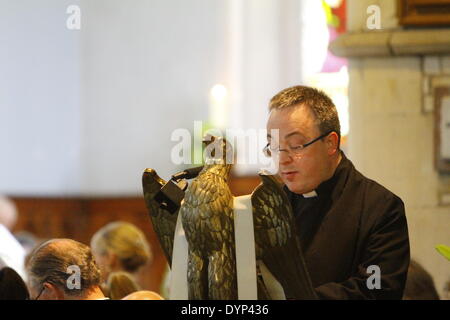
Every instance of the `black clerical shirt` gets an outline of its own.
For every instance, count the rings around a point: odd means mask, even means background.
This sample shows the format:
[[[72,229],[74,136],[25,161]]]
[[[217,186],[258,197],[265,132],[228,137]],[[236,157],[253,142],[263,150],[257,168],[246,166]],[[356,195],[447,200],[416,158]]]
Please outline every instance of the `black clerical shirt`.
[[[323,299],[402,299],[410,257],[407,224],[402,200],[384,187],[365,177],[355,169],[350,160],[342,152],[342,159],[335,171],[333,177],[319,185],[316,190],[317,196],[306,198],[302,195],[295,194],[286,189],[292,205],[296,221],[296,228],[313,285],[319,297]],[[377,266],[380,273],[380,282],[375,279]]]

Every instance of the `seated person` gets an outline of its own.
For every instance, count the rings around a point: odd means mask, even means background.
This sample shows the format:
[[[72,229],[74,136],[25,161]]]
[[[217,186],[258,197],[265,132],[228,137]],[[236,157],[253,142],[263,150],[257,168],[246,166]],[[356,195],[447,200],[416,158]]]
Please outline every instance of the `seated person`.
[[[449,280],[445,283],[444,288],[443,300],[450,300],[450,280]]]
[[[106,288],[102,288],[105,294],[107,294],[110,299],[115,300],[119,300],[132,293],[140,290],[139,286],[130,274],[126,272],[120,271],[116,271],[118,272],[113,272],[109,274],[106,284]]]
[[[79,242],[68,239],[54,239],[46,242],[34,249],[29,258],[26,266],[28,277],[30,293],[33,299],[50,300],[102,300],[106,298],[100,288],[101,279],[100,270],[96,263],[89,247]]]
[[[101,270],[103,279],[107,280],[111,272],[124,271],[132,275],[138,284],[143,284],[140,280],[142,276],[143,267],[152,261],[152,254],[150,246],[143,232],[131,223],[118,221],[107,224],[96,232],[93,236],[91,242],[91,246],[95,259]]]
[[[404,293],[403,300],[440,300],[439,296],[435,287],[434,281],[431,275],[415,260],[411,259],[408,271],[407,279]]]
[[[6,197],[0,196],[0,244],[1,242],[0,251],[0,258],[5,265],[12,268],[24,279],[26,279],[26,275],[24,269],[24,262],[26,253],[24,249],[11,232],[17,220],[17,209],[14,203]]]
[[[7,267],[3,267],[0,271],[0,300],[29,300],[29,293],[25,283],[18,273],[14,269]]]

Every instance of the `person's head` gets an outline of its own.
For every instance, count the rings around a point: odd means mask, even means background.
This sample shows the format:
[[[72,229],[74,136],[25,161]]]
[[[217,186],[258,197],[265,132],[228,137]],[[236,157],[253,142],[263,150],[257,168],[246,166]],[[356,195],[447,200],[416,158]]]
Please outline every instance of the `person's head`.
[[[146,290],[141,290],[143,291],[137,291],[130,294],[123,298],[121,299],[124,300],[163,300],[165,299],[155,292]]]
[[[340,125],[337,111],[331,99],[324,93],[314,88],[303,86],[295,86],[281,91],[271,99],[269,107],[270,113],[267,128],[269,145],[268,150],[270,154],[278,164],[278,173],[290,191],[300,194],[311,192],[321,183],[331,178],[338,164],[340,155],[339,149],[340,145]],[[278,130],[278,139],[276,132],[271,130]],[[310,143],[307,147],[301,146]],[[320,136],[321,138],[311,143]]]
[[[406,284],[403,297],[403,300],[438,300],[440,299],[436,289],[432,276],[415,260],[411,259],[408,271]]]
[[[3,196],[0,196],[0,224],[4,225],[7,229],[12,230],[17,220],[17,209],[14,203],[9,199]]]
[[[91,240],[91,247],[96,260],[100,267],[106,280],[110,272],[117,271],[125,271],[134,274],[142,267],[152,260],[151,248],[144,235],[139,229],[130,223],[122,222],[112,222],[99,229],[94,235]]]
[[[119,271],[110,273],[106,283],[106,290],[108,293],[108,297],[113,300],[119,300],[132,293],[140,290],[139,286],[134,279],[130,274],[126,272]]]
[[[100,271],[96,263],[89,247],[79,242],[68,239],[54,239],[45,242],[33,250],[27,263],[27,269],[29,285],[31,295],[34,299],[49,300],[89,299],[93,296],[99,294],[101,279]]]
[[[29,300],[29,293],[27,287],[25,283],[18,273],[14,269],[7,267],[5,267],[0,270],[0,300]]]

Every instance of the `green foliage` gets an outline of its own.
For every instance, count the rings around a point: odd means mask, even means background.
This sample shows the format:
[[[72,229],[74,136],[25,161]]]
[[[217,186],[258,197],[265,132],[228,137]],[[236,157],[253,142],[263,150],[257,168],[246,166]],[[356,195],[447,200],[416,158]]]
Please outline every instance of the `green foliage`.
[[[450,260],[450,247],[445,245],[440,244],[435,247],[438,252],[442,255],[449,260]]]
[[[322,6],[326,16],[327,24],[328,25],[334,28],[338,28],[340,25],[340,20],[338,16],[334,15],[330,6],[323,0],[322,1]]]

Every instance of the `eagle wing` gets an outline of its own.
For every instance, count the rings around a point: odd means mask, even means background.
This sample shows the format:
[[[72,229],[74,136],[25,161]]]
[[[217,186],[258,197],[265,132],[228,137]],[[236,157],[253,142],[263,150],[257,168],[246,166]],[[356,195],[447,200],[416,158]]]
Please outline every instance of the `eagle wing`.
[[[155,170],[151,169],[145,169],[142,179],[144,198],[153,226],[165,255],[170,266],[171,266],[174,235],[175,231],[178,214],[178,210],[173,214],[161,208],[158,202],[154,198],[166,181],[158,176]]]
[[[297,235],[292,208],[288,198],[282,187],[274,176],[260,174],[262,182],[252,193],[252,200],[256,250],[257,259],[261,259],[282,286],[288,299],[315,299],[316,295],[311,282]]]

